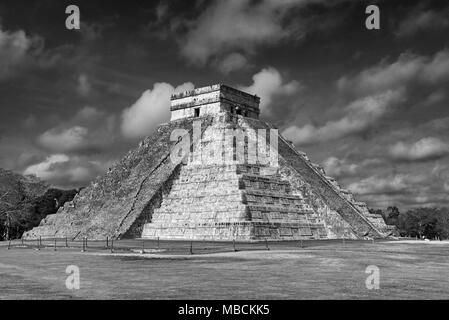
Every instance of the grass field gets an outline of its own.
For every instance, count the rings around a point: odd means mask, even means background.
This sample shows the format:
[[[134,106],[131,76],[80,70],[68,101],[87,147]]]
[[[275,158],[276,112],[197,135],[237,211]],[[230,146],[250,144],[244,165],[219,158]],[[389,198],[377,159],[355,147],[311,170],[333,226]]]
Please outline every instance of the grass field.
[[[237,244],[238,252],[234,252],[231,244],[194,243],[194,255],[189,254],[190,243],[176,242],[165,242],[160,244],[160,250],[152,250],[153,244],[148,245],[147,253],[141,254],[130,249],[141,245],[139,241],[129,241],[126,249],[118,249],[113,253],[92,243],[84,254],[77,248],[52,248],[50,243],[39,251],[16,242],[7,251],[7,243],[0,243],[0,299],[449,299],[449,242],[397,241],[384,242],[336,241],[303,242],[303,249],[298,242],[269,244],[270,250],[266,250],[265,244],[249,245]],[[77,265],[80,270],[80,290],[67,290],[65,283],[67,276],[65,272],[68,265]],[[371,290],[366,289],[365,280],[370,275],[364,272],[369,265],[376,265],[380,271],[380,289]]]

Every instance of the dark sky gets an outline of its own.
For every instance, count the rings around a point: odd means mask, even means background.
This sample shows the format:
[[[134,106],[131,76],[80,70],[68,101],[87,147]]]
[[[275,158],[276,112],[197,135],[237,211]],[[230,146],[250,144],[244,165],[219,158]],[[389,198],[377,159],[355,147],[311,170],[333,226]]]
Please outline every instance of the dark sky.
[[[217,83],[225,83],[261,96],[262,118],[277,124],[284,136],[291,140],[315,162],[324,165],[327,172],[373,207],[399,206],[405,208],[420,206],[449,205],[449,3],[445,1],[374,1],[380,9],[380,30],[367,30],[365,8],[374,2],[357,0],[161,1],[67,1],[55,0],[37,1],[1,0],[0,8],[0,167],[27,174],[33,173],[59,187],[83,186],[103,172],[159,124],[168,120],[168,98],[173,91]],[[67,30],[65,7],[71,4],[79,6],[81,13],[81,30]]]

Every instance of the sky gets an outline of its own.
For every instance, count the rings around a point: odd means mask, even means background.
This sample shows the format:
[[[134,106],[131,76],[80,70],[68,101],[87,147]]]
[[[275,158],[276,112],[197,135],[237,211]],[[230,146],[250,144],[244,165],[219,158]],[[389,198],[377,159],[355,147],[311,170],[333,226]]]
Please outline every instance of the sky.
[[[261,118],[275,124],[282,134],[308,155],[313,162],[323,165],[327,173],[374,209],[395,205],[402,209],[425,206],[449,206],[449,3],[445,1],[424,1],[302,0],[128,1],[1,0],[0,5],[0,167],[24,174],[34,174],[58,187],[67,188],[86,186],[91,180],[104,172],[160,124],[169,120],[169,96],[175,92],[217,83],[223,83],[261,96]],[[380,9],[380,30],[367,30],[365,7],[375,3]],[[71,4],[80,7],[80,30],[66,28],[66,7]]]

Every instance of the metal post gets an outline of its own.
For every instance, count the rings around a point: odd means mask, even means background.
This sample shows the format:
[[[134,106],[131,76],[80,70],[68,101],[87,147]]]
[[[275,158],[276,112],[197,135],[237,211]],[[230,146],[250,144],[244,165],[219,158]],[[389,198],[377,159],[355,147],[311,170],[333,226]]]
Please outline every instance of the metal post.
[[[68,247],[68,239],[69,238],[65,237],[65,246]]]
[[[157,249],[160,249],[160,239],[161,238],[157,237]]]
[[[300,248],[303,248],[303,241],[304,240],[300,239]]]
[[[37,246],[37,250],[40,250],[40,243],[38,238],[36,238]]]
[[[54,238],[54,251],[57,251],[57,240],[58,239]]]
[[[11,243],[11,239],[9,239],[8,245],[7,249],[10,250]]]
[[[109,247],[109,240],[107,236],[106,241],[106,249],[110,248]]]
[[[86,249],[88,246],[88,239],[89,238],[85,237],[85,243]]]
[[[23,247],[24,243],[24,240],[22,236],[21,240],[21,244]]]
[[[39,245],[42,246],[42,240],[40,235],[39,238]]]
[[[85,238],[83,237],[82,247],[82,251],[80,252],[85,252]]]
[[[142,248],[141,253],[144,254],[145,253],[145,249],[144,240],[142,240]]]
[[[191,241],[190,244],[190,253],[192,256],[193,252],[193,241]]]
[[[233,248],[234,252],[236,252],[235,241],[235,239],[233,239]]]
[[[111,240],[111,253],[115,252],[114,251],[114,243],[112,238]]]
[[[271,250],[269,248],[267,239],[265,239],[266,249],[267,250]]]

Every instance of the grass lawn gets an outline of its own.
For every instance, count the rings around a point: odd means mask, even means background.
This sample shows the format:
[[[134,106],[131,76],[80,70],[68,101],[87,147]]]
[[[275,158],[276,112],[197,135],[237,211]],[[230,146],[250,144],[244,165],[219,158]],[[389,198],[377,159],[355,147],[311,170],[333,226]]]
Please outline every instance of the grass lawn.
[[[92,245],[83,253],[77,248],[59,248],[55,252],[50,245],[38,251],[30,247],[23,247],[16,241],[8,251],[6,242],[0,243],[0,299],[449,299],[449,242],[397,241],[382,242],[338,241],[304,242],[305,248],[300,248],[299,243],[269,243],[270,250],[265,250],[265,244],[251,245],[237,244],[241,251],[225,250],[232,248],[232,243],[218,245],[195,243],[194,255],[189,254],[190,242],[161,242],[161,252],[140,254],[129,249],[140,246],[140,242],[131,240],[127,250],[117,250],[112,254],[106,249]],[[80,289],[72,291],[66,288],[65,283],[67,276],[65,272],[68,265],[77,265],[80,270]],[[370,290],[366,289],[365,280],[370,275],[364,272],[369,265],[376,265],[380,271],[380,290]],[[211,250],[200,250],[207,247]]]

